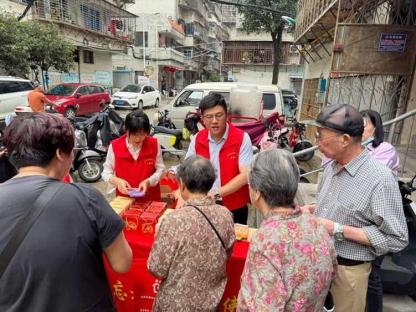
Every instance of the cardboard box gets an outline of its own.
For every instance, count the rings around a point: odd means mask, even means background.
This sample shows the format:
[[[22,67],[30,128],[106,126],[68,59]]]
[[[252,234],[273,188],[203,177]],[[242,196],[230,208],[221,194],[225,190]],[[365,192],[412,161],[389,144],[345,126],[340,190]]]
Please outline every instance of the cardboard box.
[[[146,211],[141,214],[139,218],[139,222],[140,226],[139,227],[139,231],[141,234],[148,235],[154,235],[155,233],[156,225],[158,221],[159,217],[160,216],[156,213]]]
[[[134,209],[139,210],[142,212],[144,212],[151,203],[150,201],[141,202],[136,200],[131,204],[130,209]]]
[[[151,212],[156,214],[160,217],[163,214],[167,207],[167,204],[163,202],[152,202],[148,208],[147,206],[146,212]]]
[[[236,240],[245,241],[246,241],[250,242],[252,237],[257,231],[257,229],[251,228],[250,228],[246,225],[239,224],[235,224],[234,226],[235,230]]]
[[[113,209],[118,215],[122,215],[123,212],[129,209],[133,201],[133,199],[127,197],[119,196],[110,202],[110,205]]]
[[[139,233],[140,221],[140,217],[143,212],[142,210],[138,209],[130,208],[130,209],[124,212],[122,216],[122,217],[125,222],[125,229],[126,231],[135,232]]]

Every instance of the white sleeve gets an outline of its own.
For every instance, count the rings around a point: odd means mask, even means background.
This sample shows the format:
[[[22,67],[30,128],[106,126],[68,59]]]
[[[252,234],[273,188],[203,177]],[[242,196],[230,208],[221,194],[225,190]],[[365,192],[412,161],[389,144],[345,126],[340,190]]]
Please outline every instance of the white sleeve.
[[[155,166],[156,170],[154,174],[148,178],[150,185],[150,186],[154,186],[158,184],[163,175],[165,171],[165,166],[163,160],[161,148],[159,144],[158,145],[158,151],[156,159],[156,162]]]
[[[108,183],[107,188],[107,192],[108,194],[112,193],[115,189],[114,185],[109,182],[111,178],[115,176],[114,172],[115,162],[115,158],[114,154],[111,143],[110,145],[107,152],[106,160],[103,166],[102,179],[106,182]]]

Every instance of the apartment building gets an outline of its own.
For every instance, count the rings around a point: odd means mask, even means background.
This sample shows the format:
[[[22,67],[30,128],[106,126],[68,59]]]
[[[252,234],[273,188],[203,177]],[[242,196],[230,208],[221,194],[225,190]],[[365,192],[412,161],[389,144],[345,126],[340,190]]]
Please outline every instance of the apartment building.
[[[125,6],[127,10],[138,16],[134,44],[134,54],[130,53],[130,57],[115,56],[113,59],[115,84],[120,86],[127,81],[138,81],[145,77],[160,90],[181,89],[187,85],[200,80],[203,81],[219,75],[221,55],[221,41],[228,37],[228,29],[221,24],[222,15],[218,5],[206,0],[172,0],[168,1],[162,0],[136,0],[134,4]]]
[[[223,67],[226,72],[225,78],[230,81],[235,81],[250,82],[262,84],[271,84],[272,80],[274,55],[271,35],[267,33],[254,33],[248,34],[241,29],[241,17],[236,6],[225,5],[222,7],[223,17],[223,24],[227,25],[231,30],[229,39],[224,42],[223,47]],[[282,57],[282,61],[279,67],[279,77],[278,84],[281,88],[293,90],[297,94],[301,93],[303,73],[303,63],[299,52],[293,44],[294,39],[293,34],[285,30],[283,36]]]
[[[110,88],[113,84],[112,71],[112,56],[118,54],[125,54],[129,46],[134,42],[135,24],[135,16],[119,7],[127,2],[131,4],[132,0],[123,1],[87,0],[37,0],[27,14],[26,19],[35,19],[44,23],[52,23],[58,26],[61,34],[77,48],[74,69],[69,73],[54,72],[52,68],[49,74],[49,85],[64,82],[74,82],[99,83]],[[26,7],[28,0],[1,1],[0,9],[4,12],[20,15]]]
[[[314,119],[324,105],[343,103],[354,105],[359,109],[373,109],[379,112],[384,120],[389,120],[402,113],[416,108],[416,85],[414,77],[415,73],[416,45],[416,2],[405,0],[390,1],[374,0],[300,0],[296,21],[295,42],[300,48],[299,50],[305,60],[305,73],[302,98],[301,119]],[[402,127],[396,127],[395,132],[390,134],[396,140],[416,142],[416,130],[410,131],[411,125],[406,121]]]

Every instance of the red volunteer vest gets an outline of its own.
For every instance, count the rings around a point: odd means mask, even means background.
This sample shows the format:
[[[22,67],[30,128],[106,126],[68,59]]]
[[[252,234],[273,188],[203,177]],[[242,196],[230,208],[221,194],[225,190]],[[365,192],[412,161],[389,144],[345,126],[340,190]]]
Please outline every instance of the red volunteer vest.
[[[229,132],[228,137],[220,152],[219,158],[220,168],[221,186],[226,184],[240,173],[239,170],[239,159],[240,149],[243,142],[244,132],[229,124]],[[223,198],[224,204],[231,211],[245,206],[249,201],[249,197],[248,184],[233,193],[228,195]],[[208,129],[203,129],[197,135],[195,145],[196,154],[209,160],[210,156],[208,138]]]
[[[146,137],[142,145],[137,161],[136,162],[128,150],[126,142],[126,137],[125,135],[111,142],[115,158],[115,174],[116,176],[125,180],[130,184],[132,188],[137,188],[141,182],[148,178],[156,171],[155,167],[158,149],[158,144],[157,140],[151,137]],[[145,200],[156,201],[160,201],[161,196],[160,193],[160,185],[158,184],[153,187],[149,187],[146,193]],[[125,196],[117,190],[116,189],[116,196]]]

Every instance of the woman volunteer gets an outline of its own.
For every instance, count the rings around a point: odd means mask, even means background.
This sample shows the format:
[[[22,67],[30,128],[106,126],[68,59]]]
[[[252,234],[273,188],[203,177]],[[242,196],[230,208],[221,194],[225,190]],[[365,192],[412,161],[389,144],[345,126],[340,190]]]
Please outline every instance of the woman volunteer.
[[[142,110],[132,112],[127,115],[125,120],[126,134],[118,139],[114,140],[111,144],[108,151],[106,161],[104,165],[103,176],[104,181],[108,182],[116,188],[116,196],[120,195],[127,196],[129,188],[139,188],[139,190],[146,193],[145,199],[157,201],[160,200],[160,189],[159,182],[164,172],[165,168],[162,157],[161,148],[156,139],[149,136],[150,132],[150,123],[148,117]]]

